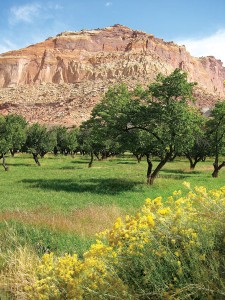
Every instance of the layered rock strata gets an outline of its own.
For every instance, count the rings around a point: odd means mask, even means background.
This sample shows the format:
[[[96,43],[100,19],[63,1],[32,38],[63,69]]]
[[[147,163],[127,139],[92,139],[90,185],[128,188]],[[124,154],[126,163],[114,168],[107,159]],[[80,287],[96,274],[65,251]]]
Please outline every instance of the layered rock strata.
[[[198,82],[196,93],[198,99],[197,105],[201,107],[210,107],[218,99],[225,98],[225,70],[221,61],[211,57],[194,58],[186,50],[184,46],[179,46],[171,42],[166,42],[149,34],[120,25],[104,28],[105,29],[83,30],[79,32],[65,32],[50,38],[45,41],[20,50],[8,52],[0,55],[0,112],[5,114],[15,112],[20,113],[32,122],[38,121],[43,123],[52,124],[79,125],[81,121],[88,118],[93,107],[100,99],[109,86],[125,81],[130,88],[134,87],[137,83],[145,85],[153,81],[159,72],[168,75],[176,68],[180,68],[188,72],[189,80]]]

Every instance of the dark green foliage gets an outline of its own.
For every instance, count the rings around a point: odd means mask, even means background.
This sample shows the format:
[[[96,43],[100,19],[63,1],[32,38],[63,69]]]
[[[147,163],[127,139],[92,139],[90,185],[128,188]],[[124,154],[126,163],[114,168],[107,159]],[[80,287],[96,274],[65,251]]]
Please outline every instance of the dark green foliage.
[[[4,116],[0,116],[0,157],[3,160],[2,164],[6,172],[8,169],[7,165],[6,167],[5,158],[5,154],[10,150],[13,156],[15,152],[21,149],[25,141],[26,137],[26,126],[27,124],[25,120],[22,116],[14,115],[9,115],[5,117]]]
[[[147,180],[148,184],[153,184],[154,180],[163,166],[177,153],[183,153],[189,149],[194,145],[194,138],[198,133],[201,122],[201,118],[197,111],[186,103],[193,98],[192,94],[195,83],[188,83],[187,78],[187,74],[177,68],[172,74],[166,77],[160,74],[157,78],[156,82],[150,85],[148,89],[144,90],[138,86],[133,92],[129,92],[125,85],[116,86],[108,91],[100,104],[97,105],[93,110],[89,124],[93,124],[97,128],[101,128],[102,136],[102,140],[104,140],[103,136],[107,136],[114,140],[118,140],[124,149],[132,151],[136,148],[132,145],[130,137],[126,138],[124,134],[135,130],[134,143],[137,141],[137,137],[142,144],[145,139],[144,145],[141,151],[146,150],[148,163]],[[152,155],[160,157],[160,161],[153,172],[153,166],[151,160]],[[142,137],[138,132],[142,132]]]
[[[7,132],[7,127],[6,120],[4,116],[0,116],[0,154],[6,154],[9,150],[12,145],[8,139]]]
[[[203,131],[199,131],[198,135],[195,137],[195,141],[193,147],[190,148],[185,151],[185,155],[188,159],[190,163],[190,169],[194,170],[198,162],[203,161],[205,160],[206,156],[209,156],[210,152],[210,144],[205,132]]]
[[[219,161],[219,157],[225,155],[225,101],[222,101],[217,103],[212,111],[211,116],[207,123],[207,138],[209,139],[210,147],[210,154],[215,158],[213,166],[214,166],[214,170],[212,174],[213,177],[218,177],[218,174],[221,168],[225,166],[225,161],[224,161],[220,163]]]
[[[26,146],[28,152],[32,153],[33,156],[36,163],[40,166],[40,163],[38,159],[39,154],[42,158],[48,152],[53,151],[54,148],[56,144],[56,136],[54,131],[50,131],[44,126],[37,123],[36,123],[28,127],[27,133]]]
[[[64,155],[75,153],[76,149],[77,151],[78,144],[77,140],[78,130],[77,128],[74,128],[70,130],[67,128],[63,126],[57,126],[52,129],[52,132],[54,132],[56,136],[56,140],[57,140],[56,144],[54,148],[54,154],[56,154],[59,152],[62,154],[66,154]]]
[[[18,115],[9,115],[7,116],[6,117],[7,137],[7,138],[9,146],[9,149],[13,157],[16,152],[21,150],[21,149],[25,143],[26,139],[26,129],[27,123],[25,119],[22,116]]]

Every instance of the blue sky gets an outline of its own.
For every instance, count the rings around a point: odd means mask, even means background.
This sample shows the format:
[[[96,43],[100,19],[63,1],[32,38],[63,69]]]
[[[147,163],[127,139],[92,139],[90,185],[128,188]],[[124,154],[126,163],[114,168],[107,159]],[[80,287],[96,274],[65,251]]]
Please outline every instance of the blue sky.
[[[82,29],[86,29],[101,28],[119,23],[126,26],[153,34],[157,37],[162,38],[167,41],[174,41],[180,44],[184,44],[190,53],[195,56],[212,55],[223,61],[225,67],[225,0],[72,0],[37,0],[32,1],[24,0],[0,0],[0,53],[14,49],[18,49],[41,41],[49,37],[68,30],[73,31],[78,31]]]

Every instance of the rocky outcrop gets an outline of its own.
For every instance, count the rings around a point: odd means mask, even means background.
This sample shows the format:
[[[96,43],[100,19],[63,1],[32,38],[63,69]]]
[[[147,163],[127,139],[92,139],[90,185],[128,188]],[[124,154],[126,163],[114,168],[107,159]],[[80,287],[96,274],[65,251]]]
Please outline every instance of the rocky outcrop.
[[[225,71],[221,61],[217,60],[213,57],[195,58],[190,55],[183,46],[179,46],[171,42],[166,42],[149,34],[120,25],[104,28],[105,29],[83,30],[79,32],[64,32],[41,43],[36,44],[20,50],[8,52],[0,55],[0,110],[6,114],[15,110],[20,111],[29,121],[40,121],[51,124],[64,123],[68,125],[77,124],[88,117],[92,108],[109,86],[119,82],[126,82],[130,88],[139,83],[145,85],[153,81],[159,72],[168,75],[176,68],[180,68],[188,72],[190,81],[198,82],[196,93],[199,97],[199,105],[210,105],[217,99],[225,97],[225,89],[224,85]],[[31,110],[36,112],[30,115]],[[203,103],[205,98],[208,103]]]

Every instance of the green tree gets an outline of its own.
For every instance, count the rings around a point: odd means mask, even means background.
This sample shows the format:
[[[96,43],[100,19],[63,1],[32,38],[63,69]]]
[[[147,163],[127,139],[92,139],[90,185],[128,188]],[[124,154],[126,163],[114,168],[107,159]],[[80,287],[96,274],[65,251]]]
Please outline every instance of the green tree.
[[[67,137],[67,153],[69,153],[73,155],[76,151],[78,146],[78,139],[77,141],[78,133],[78,128],[75,128],[68,130]]]
[[[46,126],[41,125],[37,123],[34,124],[28,127],[27,132],[26,147],[28,152],[32,153],[34,159],[38,166],[40,166],[41,165],[38,159],[38,154],[42,157],[48,152],[53,151],[54,148],[56,144],[56,136],[54,131],[50,130],[48,130]]]
[[[107,136],[107,133],[104,127],[99,127],[99,123],[97,119],[92,119],[86,121],[82,123],[78,137],[78,141],[80,150],[84,153],[88,153],[89,154],[91,158],[89,164],[87,165],[91,168],[94,160],[94,155],[96,156],[99,161],[100,159],[100,154],[102,158],[105,158],[111,154],[116,152],[117,150],[118,152],[118,144],[117,142],[112,140],[110,136]]]
[[[153,171],[153,165],[151,160],[148,161],[147,183],[152,185],[162,167],[177,153],[183,152],[193,146],[194,141],[194,137],[199,130],[199,120],[200,116],[194,108],[188,105],[188,101],[193,101],[193,88],[196,84],[187,82],[187,74],[178,69],[177,69],[168,76],[158,75],[156,81],[149,86],[148,90],[143,92],[140,98],[140,108],[131,124],[129,125],[128,130],[135,128],[146,131],[152,135],[152,154],[159,157],[160,161]]]
[[[11,146],[10,142],[9,144],[7,129],[6,118],[4,116],[0,115],[0,159],[2,159],[2,164],[6,172],[7,170],[8,172],[8,168],[5,161],[5,155],[9,150]]]
[[[78,132],[78,128],[69,129],[64,126],[57,126],[52,128],[52,131],[55,132],[57,142],[54,148],[54,153],[56,156],[59,151],[62,154],[66,155],[70,153],[71,154],[75,152],[78,145],[77,138]]]
[[[193,88],[196,84],[187,82],[187,74],[178,69],[168,76],[158,75],[156,81],[149,86],[147,90],[137,87],[133,92],[129,92],[125,85],[116,86],[108,91],[100,104],[95,107],[92,112],[91,119],[95,119],[100,127],[106,127],[106,132],[114,138],[125,131],[139,130],[145,132],[149,136],[151,148],[148,155],[147,183],[152,184],[163,166],[178,152],[183,152],[193,146],[194,142],[194,137],[199,129],[199,119],[200,114],[192,107],[188,105],[188,101],[193,101]],[[158,156],[160,161],[153,171],[152,156]]]
[[[6,124],[7,138],[8,142],[10,145],[9,149],[11,153],[12,156],[14,156],[14,154],[22,148],[25,143],[26,139],[26,130],[27,122],[22,116],[18,115],[10,115],[6,116]]]
[[[132,153],[136,158],[138,163],[140,163],[141,159],[145,156],[148,158],[151,154],[152,146],[152,138],[150,134],[146,132],[134,129],[134,130],[127,131],[118,136],[118,141],[120,145],[121,151],[122,152],[128,151]]]
[[[213,164],[214,170],[212,174],[212,177],[217,178],[219,173],[220,169],[225,166],[225,161],[219,162],[219,160],[220,156],[224,156],[225,154],[225,101],[222,101],[217,103],[211,113],[210,119],[207,123],[207,136],[209,140],[210,144],[210,151],[212,156],[213,154],[214,158],[214,162]]]
[[[210,148],[209,141],[206,137],[205,133],[202,131],[195,137],[195,141],[193,146],[185,151],[185,155],[189,161],[191,170],[194,170],[198,162],[205,160],[206,156],[208,156],[210,152]]]
[[[64,126],[57,126],[51,129],[55,132],[56,135],[56,138],[57,142],[54,148],[54,153],[56,156],[59,151],[61,154],[65,154],[67,145],[67,131],[68,131],[66,127]]]

